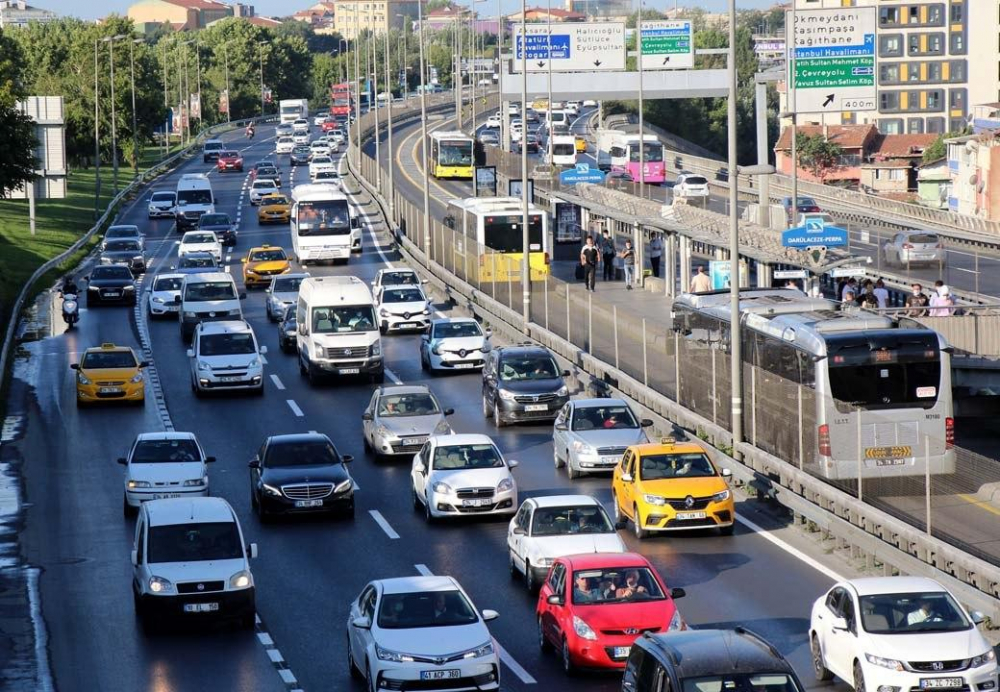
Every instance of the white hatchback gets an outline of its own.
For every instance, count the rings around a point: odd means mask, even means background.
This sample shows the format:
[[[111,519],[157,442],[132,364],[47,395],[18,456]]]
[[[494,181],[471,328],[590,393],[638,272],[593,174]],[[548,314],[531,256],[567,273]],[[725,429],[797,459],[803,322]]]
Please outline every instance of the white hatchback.
[[[134,441],[126,456],[118,459],[118,463],[126,467],[124,485],[123,510],[124,516],[133,516],[143,502],[156,499],[207,496],[209,492],[209,483],[206,464],[215,461],[215,457],[207,456],[193,433],[183,432],[140,433]]]
[[[222,245],[215,233],[208,231],[188,231],[182,238],[178,247],[178,257],[181,258],[188,254],[198,252],[206,252],[210,254],[215,258],[217,262],[221,263],[222,259]]]
[[[258,205],[262,197],[280,192],[278,185],[272,179],[258,179],[253,182],[249,191],[249,200],[252,205]]]
[[[500,129],[502,122],[501,114],[499,112],[491,115],[486,119],[485,127],[491,129]]]
[[[180,302],[176,299],[180,297],[185,274],[170,273],[157,275],[148,289],[148,308],[151,316],[155,318],[170,315],[176,316],[180,310]]]
[[[277,140],[275,150],[277,154],[290,154],[295,146],[295,142],[291,136],[284,136],[286,137],[281,137]]]
[[[390,331],[403,330],[425,330],[430,324],[430,308],[431,304],[420,285],[386,287],[375,296],[375,299],[381,334],[385,334]]]
[[[433,320],[427,333],[422,337],[420,349],[421,364],[423,369],[432,372],[440,370],[468,370],[481,369],[485,362],[486,355],[491,349],[490,339],[493,333],[488,330],[484,331],[476,319],[459,317]]]

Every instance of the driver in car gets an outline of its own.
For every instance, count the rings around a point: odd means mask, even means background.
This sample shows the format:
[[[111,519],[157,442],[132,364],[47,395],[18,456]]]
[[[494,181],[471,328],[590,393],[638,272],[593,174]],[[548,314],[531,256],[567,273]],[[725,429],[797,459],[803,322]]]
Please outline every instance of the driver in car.
[[[647,589],[643,586],[639,584],[639,574],[637,570],[629,570],[626,574],[625,584],[617,590],[616,597],[622,599],[632,599],[641,593],[647,593]]]
[[[931,619],[934,614],[933,611],[933,606],[930,600],[924,599],[919,602],[919,608],[909,613],[907,617],[907,625],[913,625],[918,624]]]

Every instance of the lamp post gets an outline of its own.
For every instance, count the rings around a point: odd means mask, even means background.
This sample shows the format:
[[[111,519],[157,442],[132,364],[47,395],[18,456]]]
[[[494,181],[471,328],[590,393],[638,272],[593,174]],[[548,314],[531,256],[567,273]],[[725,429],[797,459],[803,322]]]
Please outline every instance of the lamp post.
[[[388,198],[390,214],[390,218],[394,218],[394,166],[392,165],[393,137],[392,109],[393,105],[392,89],[389,71],[389,56],[390,52],[389,39],[389,34],[387,30],[385,35],[384,58],[384,63],[386,90],[388,96],[387,105],[388,155],[387,153],[389,178],[388,185]]]
[[[163,60],[163,74],[164,96],[164,104],[165,110],[169,111],[168,78],[168,65],[166,45],[164,41]],[[170,128],[172,130],[172,122],[169,126],[164,121],[164,159],[169,155]]]
[[[94,87],[94,95],[95,99],[94,110],[94,118],[95,170],[96,180],[94,210],[95,220],[100,217],[99,207],[101,188],[100,157],[100,131],[99,118],[100,114],[99,103],[99,41],[95,38],[94,45],[94,66],[95,70]]]
[[[338,40],[338,49],[340,60],[340,73],[342,82],[347,82],[347,58],[346,56],[349,49],[349,42],[343,38]]]
[[[428,139],[427,128],[425,64],[424,47],[424,25],[422,19],[422,2],[418,2],[418,30],[420,79],[419,80],[421,115],[421,149],[423,177],[423,232],[425,259],[429,266],[431,259],[430,222],[429,189],[429,176],[427,155]]]
[[[737,142],[737,91],[738,81],[735,46],[736,40],[736,0],[729,0],[729,44],[728,48],[729,88],[727,109],[729,190],[729,210],[730,300],[730,345],[731,357],[730,368],[732,452],[734,458],[740,460],[742,455],[737,448],[742,439],[742,389],[741,334],[739,312],[740,273],[739,268],[739,228],[738,193]]]
[[[231,101],[230,78],[228,55],[228,44],[223,44],[223,48],[225,72],[225,76],[226,108],[227,123],[231,123]]]
[[[408,98],[408,55],[407,38],[406,23],[408,16],[401,14],[396,14],[397,18],[403,19],[403,29],[402,58],[400,62],[400,66],[403,76],[403,98],[405,103]]]
[[[113,48],[114,43],[119,40],[125,38],[124,33],[110,37],[106,37],[100,40],[109,44],[110,73],[111,95],[112,131],[113,177],[113,191],[116,196],[118,192],[118,159],[116,129],[115,79]]]
[[[258,42],[259,66],[260,92],[261,114],[261,118],[263,119],[265,111],[265,99],[263,73],[263,64],[264,60],[263,55],[263,50],[264,42]]]
[[[131,87],[132,115],[133,155],[133,168],[134,178],[138,177],[139,154],[137,124],[136,94],[135,89],[135,73],[134,46],[139,43],[144,43],[144,39],[138,38],[132,40],[130,44]]]
[[[526,145],[527,131],[527,77],[526,4],[525,0],[521,0],[521,44],[520,48],[521,56],[521,115],[522,131],[521,154],[521,186],[522,208],[522,262],[521,271],[523,298],[522,303],[523,330],[525,334],[530,333],[529,327],[530,317],[530,273],[529,204],[527,166],[527,149]]]
[[[377,53],[378,41],[378,37],[375,31],[375,25],[374,4],[369,4],[370,11],[369,15],[371,19],[370,24],[372,31],[372,49],[371,53],[372,61],[372,89],[374,96],[375,127],[374,138],[375,142],[376,180],[376,188],[381,191],[382,187],[381,162],[380,155],[380,135],[379,131],[380,123],[380,117],[378,103],[378,57]]]

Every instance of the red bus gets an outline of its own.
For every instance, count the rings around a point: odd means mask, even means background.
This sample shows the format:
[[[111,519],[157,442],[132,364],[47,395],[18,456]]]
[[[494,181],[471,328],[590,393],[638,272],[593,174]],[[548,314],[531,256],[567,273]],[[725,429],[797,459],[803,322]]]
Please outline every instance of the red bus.
[[[353,104],[349,82],[332,85],[331,90],[331,102],[330,113],[334,116],[341,116],[345,117],[350,115]]]

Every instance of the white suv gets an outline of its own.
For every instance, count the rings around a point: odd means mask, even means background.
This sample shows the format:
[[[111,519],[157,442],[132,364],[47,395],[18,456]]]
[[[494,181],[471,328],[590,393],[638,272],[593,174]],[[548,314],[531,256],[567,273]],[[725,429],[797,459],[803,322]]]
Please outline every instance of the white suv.
[[[207,391],[226,390],[250,390],[257,394],[263,394],[263,361],[261,357],[267,353],[267,346],[259,346],[252,328],[244,321],[201,322],[195,329],[191,348],[187,353],[191,363],[191,386],[197,397]]]
[[[188,231],[183,236],[178,247],[178,258],[183,257],[188,254],[195,252],[205,252],[210,253],[220,265],[222,261],[222,245],[215,233],[210,231]]]
[[[240,524],[231,506],[222,498],[195,498],[151,500],[141,506],[136,524],[134,544],[130,554],[133,573],[132,585],[135,611],[144,628],[148,629],[165,618],[176,618],[193,621],[206,617],[219,617],[236,620],[248,630],[255,626],[255,587],[248,560],[257,556],[257,544],[245,544]]]
[[[709,198],[710,192],[708,180],[703,176],[688,172],[681,172],[677,177],[673,190],[674,197],[691,198]]]
[[[118,463],[126,467],[124,483],[123,512],[125,516],[133,516],[144,501],[159,499],[208,496],[209,484],[206,464],[215,461],[215,457],[206,456],[193,433],[183,432],[140,433],[133,443],[126,456],[118,459]]]
[[[931,579],[916,577],[875,577],[839,582],[815,602],[812,608],[809,634],[814,671],[818,680],[825,681],[837,676],[857,690],[963,690],[980,691],[996,689],[998,670],[994,650],[977,629],[985,616],[975,611],[968,613],[944,587]]]

